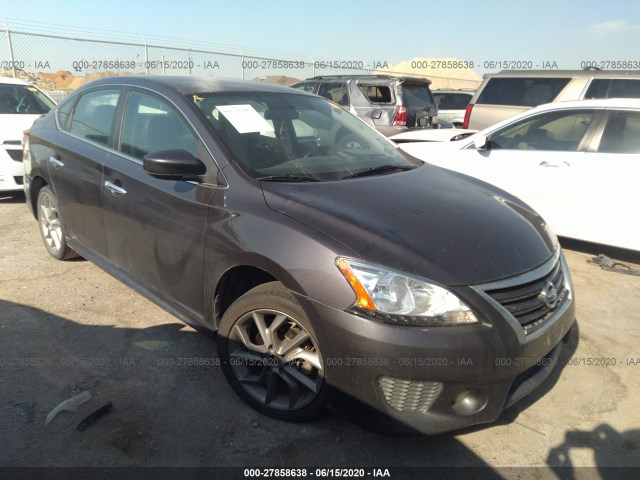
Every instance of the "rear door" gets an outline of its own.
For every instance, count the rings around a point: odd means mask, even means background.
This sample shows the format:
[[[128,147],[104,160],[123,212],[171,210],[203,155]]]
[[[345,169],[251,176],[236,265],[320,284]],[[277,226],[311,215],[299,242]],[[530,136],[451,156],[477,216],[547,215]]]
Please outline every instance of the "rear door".
[[[184,149],[204,162],[209,170],[217,168],[199,139],[187,121],[167,99],[148,92],[131,89],[123,113],[118,153],[110,153],[105,160],[103,188],[103,208],[108,239],[108,254],[111,261],[147,288],[175,302],[196,316],[202,315],[204,305],[203,292],[203,253],[208,205],[215,189],[209,186],[202,186],[194,182],[156,178],[143,172],[143,157],[148,153],[171,149]]]
[[[580,216],[576,216],[576,229],[583,238],[588,238],[595,242],[640,250],[640,230],[633,212],[640,203],[640,191],[637,186],[640,175],[640,111],[611,109],[606,111],[603,127],[595,135],[584,158],[579,162],[575,162],[572,167],[582,188],[588,194],[583,196],[585,207]]]
[[[58,118],[63,122],[62,129],[50,144],[51,151],[48,160],[48,167],[51,181],[59,203],[61,217],[70,234],[80,243],[94,251],[104,255],[106,251],[106,237],[101,209],[102,175],[103,163],[108,153],[108,147],[112,138],[112,130],[117,107],[122,91],[116,88],[90,90],[80,97],[74,107],[69,118]]]
[[[404,81],[400,86],[403,98],[402,102],[405,106],[407,110],[407,125],[409,128],[422,127],[428,127],[437,121],[437,109],[435,101],[432,95],[428,84],[424,82],[418,82]]]

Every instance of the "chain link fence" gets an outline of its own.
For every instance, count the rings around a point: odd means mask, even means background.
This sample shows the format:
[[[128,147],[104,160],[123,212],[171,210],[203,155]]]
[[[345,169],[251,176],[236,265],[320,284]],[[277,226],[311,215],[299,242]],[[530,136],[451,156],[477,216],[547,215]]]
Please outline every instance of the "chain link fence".
[[[251,80],[288,85],[304,79],[318,75],[383,73],[393,75],[408,75],[431,78],[433,88],[464,88],[475,89],[480,83],[479,78],[463,78],[462,69],[447,76],[393,70],[389,68],[376,69],[362,61],[318,60],[300,55],[281,56],[257,56],[208,50],[203,48],[188,48],[147,43],[141,35],[140,42],[103,40],[14,30],[6,26],[4,31],[0,31],[0,75],[24,79],[49,92],[55,100],[60,100],[70,92],[95,79],[120,75],[203,75]]]

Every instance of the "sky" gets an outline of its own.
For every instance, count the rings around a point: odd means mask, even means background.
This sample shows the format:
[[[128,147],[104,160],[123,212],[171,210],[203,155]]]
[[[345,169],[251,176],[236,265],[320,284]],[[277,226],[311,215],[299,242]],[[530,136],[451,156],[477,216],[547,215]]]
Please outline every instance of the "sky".
[[[0,15],[12,29],[115,39],[136,38],[161,39],[166,43],[179,40],[191,44],[252,53],[265,51],[277,53],[279,58],[303,54],[314,59],[353,60],[394,64],[417,57],[450,57],[474,62],[474,70],[479,74],[499,70],[484,63],[511,61],[529,62],[538,67],[555,64],[560,68],[579,68],[587,61],[640,61],[640,2],[616,0],[553,1],[549,0],[510,1],[502,0],[439,2],[408,0],[397,2],[374,0],[326,0],[322,1],[286,0],[236,0],[232,1],[210,0],[157,0],[153,1],[117,0],[30,0],[26,9],[24,1],[2,0]]]

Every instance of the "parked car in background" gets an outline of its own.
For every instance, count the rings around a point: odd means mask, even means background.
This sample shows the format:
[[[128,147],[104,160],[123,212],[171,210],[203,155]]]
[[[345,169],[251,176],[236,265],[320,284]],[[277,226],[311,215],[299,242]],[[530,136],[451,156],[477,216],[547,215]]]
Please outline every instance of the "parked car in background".
[[[403,143],[399,146],[409,153],[425,161],[481,179],[506,190],[522,199],[543,215],[557,234],[561,236],[640,251],[640,232],[633,209],[640,203],[638,183],[640,176],[640,99],[610,99],[553,103],[531,109],[459,141]],[[413,132],[413,137],[417,139],[421,132]]]
[[[474,94],[474,90],[446,90],[445,89],[432,91],[438,110],[438,117],[439,121],[447,121],[453,124],[455,128],[462,128],[466,109]]]
[[[605,71],[593,69],[583,70],[505,70],[495,74],[486,74],[482,82],[467,107],[462,128],[481,130],[495,124],[507,118],[530,108],[547,103],[586,99],[625,98],[640,98],[640,71]]]
[[[22,140],[23,131],[29,128],[38,117],[49,112],[54,105],[53,101],[45,94],[35,86],[19,79],[0,77],[0,191],[23,191]]]
[[[57,260],[80,254],[190,324],[217,331],[217,351],[223,372],[236,393],[259,412],[284,420],[305,420],[319,413],[327,403],[370,427],[390,431],[435,433],[497,420],[502,410],[539,386],[551,373],[574,324],[575,312],[571,277],[557,239],[538,215],[519,199],[486,183],[424,163],[400,151],[392,142],[334,103],[315,95],[276,85],[185,76],[129,76],[97,80],[76,91],[51,113],[37,121],[26,136],[25,171],[27,202],[38,222],[46,250]],[[353,149],[335,138],[343,128],[364,147]],[[221,412],[193,412],[210,417]]]
[[[431,81],[425,78],[388,76],[384,75],[339,75],[337,76],[318,76],[290,86],[293,88],[320,95],[337,103],[355,115],[368,119],[378,131],[388,136],[415,128],[435,127],[438,121],[436,104],[429,87]]]

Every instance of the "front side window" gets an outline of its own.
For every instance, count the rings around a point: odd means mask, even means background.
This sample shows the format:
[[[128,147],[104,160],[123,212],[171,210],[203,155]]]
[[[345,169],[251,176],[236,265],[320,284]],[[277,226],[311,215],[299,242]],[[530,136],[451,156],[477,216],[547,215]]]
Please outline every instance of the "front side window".
[[[97,143],[108,145],[118,100],[120,94],[120,90],[95,90],[87,93],[81,96],[74,109],[69,129],[70,133]]]
[[[120,145],[120,151],[135,158],[141,159],[149,153],[158,151],[179,149],[188,151],[197,158],[197,139],[182,119],[168,103],[158,97],[135,91],[130,93],[126,106],[123,121]]]
[[[188,95],[206,119],[219,138],[233,155],[244,172],[255,178],[277,181],[321,181],[410,169],[422,163],[407,158],[390,142],[361,121],[341,108],[321,98],[305,95],[261,92],[213,93],[206,92]]]
[[[636,154],[640,153],[640,112],[610,111],[605,128],[597,151],[601,153],[609,153]]]
[[[0,114],[35,114],[39,115],[48,113],[54,107],[54,103],[39,90],[35,87],[30,85],[8,84],[0,84]]]
[[[593,110],[575,110],[571,111],[565,111],[547,112],[522,120],[495,132],[490,135],[491,148],[526,150],[571,151],[577,151],[581,141],[594,118],[597,112]]]
[[[477,99],[476,104],[508,105],[516,106],[527,106],[531,107],[552,102],[569,82],[571,78],[492,78],[487,83]]]

